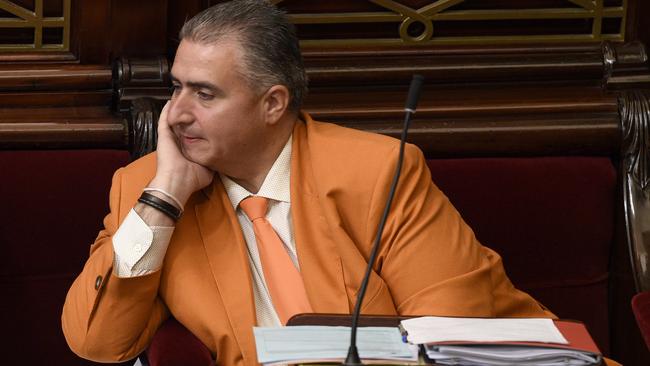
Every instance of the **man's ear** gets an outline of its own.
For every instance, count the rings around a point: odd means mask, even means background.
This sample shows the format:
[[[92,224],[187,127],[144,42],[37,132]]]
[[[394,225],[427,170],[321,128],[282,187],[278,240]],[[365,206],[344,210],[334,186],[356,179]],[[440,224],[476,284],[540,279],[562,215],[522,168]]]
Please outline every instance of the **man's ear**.
[[[285,113],[288,107],[290,100],[290,93],[286,86],[282,85],[274,85],[266,91],[263,97],[263,106],[266,117],[266,124],[273,125],[277,123]]]

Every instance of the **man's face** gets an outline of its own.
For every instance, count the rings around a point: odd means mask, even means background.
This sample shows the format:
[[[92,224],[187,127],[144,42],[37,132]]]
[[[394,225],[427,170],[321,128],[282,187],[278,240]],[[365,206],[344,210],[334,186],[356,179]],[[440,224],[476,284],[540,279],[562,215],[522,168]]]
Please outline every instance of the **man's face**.
[[[179,145],[183,154],[187,159],[214,170],[227,173],[239,164],[245,163],[258,152],[265,141],[264,115],[260,95],[249,88],[240,73],[244,71],[242,60],[242,52],[237,42],[226,40],[213,44],[202,44],[184,40],[179,45],[171,72],[174,89],[169,108],[168,121],[179,141]]]

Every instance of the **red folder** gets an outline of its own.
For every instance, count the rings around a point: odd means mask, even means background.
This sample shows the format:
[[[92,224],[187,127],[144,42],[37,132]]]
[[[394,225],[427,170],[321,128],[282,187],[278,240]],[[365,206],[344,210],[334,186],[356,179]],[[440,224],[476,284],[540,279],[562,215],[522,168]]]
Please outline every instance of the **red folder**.
[[[569,320],[554,320],[554,323],[558,329],[569,343],[568,345],[558,345],[557,348],[567,348],[577,350],[590,352],[599,355],[603,356],[589,333],[586,327],[582,322]],[[552,344],[555,348],[556,345]]]

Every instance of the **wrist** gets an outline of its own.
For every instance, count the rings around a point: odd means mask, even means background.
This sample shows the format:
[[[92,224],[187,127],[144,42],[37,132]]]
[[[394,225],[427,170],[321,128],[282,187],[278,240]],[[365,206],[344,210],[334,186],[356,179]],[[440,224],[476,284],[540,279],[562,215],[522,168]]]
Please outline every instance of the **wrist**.
[[[164,199],[165,194],[174,198],[170,200],[176,205],[180,205],[179,209],[183,209],[187,201],[193,192],[180,182],[164,176],[160,176],[157,174],[151,182],[146,187],[154,189],[150,193]]]
[[[163,199],[166,201],[172,201],[168,202],[182,213],[184,207],[184,203],[181,203],[179,199],[172,194],[164,190],[159,188],[149,187],[144,187],[143,192],[155,197]]]
[[[161,212],[170,218],[174,221],[178,221],[181,216],[183,211],[182,208],[176,207],[173,203],[168,202],[169,198],[165,199],[161,198],[160,197],[145,190],[137,201],[146,205],[154,208]],[[166,195],[164,196],[168,196],[170,195],[163,192],[156,192]]]

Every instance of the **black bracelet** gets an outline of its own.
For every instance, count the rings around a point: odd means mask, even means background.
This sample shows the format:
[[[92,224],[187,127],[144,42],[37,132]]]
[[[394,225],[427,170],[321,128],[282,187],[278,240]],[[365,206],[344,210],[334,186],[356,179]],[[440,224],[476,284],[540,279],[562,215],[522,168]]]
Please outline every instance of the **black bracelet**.
[[[150,194],[144,191],[137,201],[152,207],[160,211],[165,214],[169,217],[176,221],[181,217],[182,211],[178,208],[164,200],[154,195]]]

